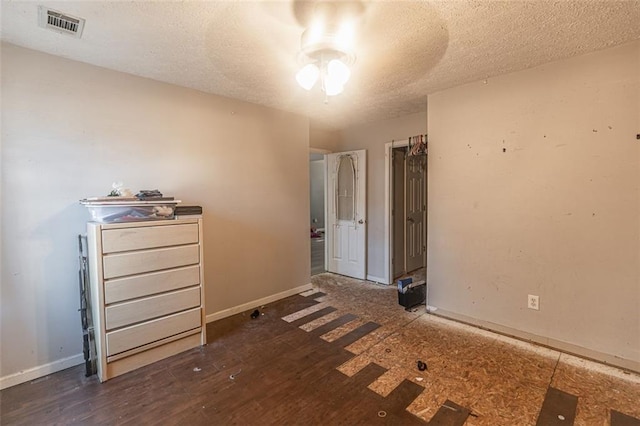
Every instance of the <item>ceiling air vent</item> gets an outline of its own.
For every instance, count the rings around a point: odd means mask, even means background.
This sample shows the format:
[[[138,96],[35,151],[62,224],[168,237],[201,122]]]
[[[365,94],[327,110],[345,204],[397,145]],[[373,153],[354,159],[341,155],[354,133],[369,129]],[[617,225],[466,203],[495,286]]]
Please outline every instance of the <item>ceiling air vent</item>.
[[[84,19],[71,16],[67,14],[47,8],[43,6],[38,6],[38,19],[40,27],[50,29],[57,32],[70,35],[80,39],[85,23]]]

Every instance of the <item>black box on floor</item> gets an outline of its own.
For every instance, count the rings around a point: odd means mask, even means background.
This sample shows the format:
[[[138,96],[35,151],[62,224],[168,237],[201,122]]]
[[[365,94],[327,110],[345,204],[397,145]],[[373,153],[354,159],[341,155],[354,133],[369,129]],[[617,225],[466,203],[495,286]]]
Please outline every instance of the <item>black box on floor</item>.
[[[398,280],[398,303],[406,309],[408,309],[426,302],[426,282],[424,281],[413,283],[411,278]]]

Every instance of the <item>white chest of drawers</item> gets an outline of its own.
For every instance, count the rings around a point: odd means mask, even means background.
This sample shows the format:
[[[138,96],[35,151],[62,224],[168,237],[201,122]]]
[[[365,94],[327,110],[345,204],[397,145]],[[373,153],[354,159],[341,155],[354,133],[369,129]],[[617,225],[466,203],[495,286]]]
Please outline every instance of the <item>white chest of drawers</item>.
[[[91,309],[94,326],[99,380],[103,381],[194,347],[206,344],[206,334],[202,231],[202,218],[195,218],[112,224],[89,222],[87,229],[91,283]]]

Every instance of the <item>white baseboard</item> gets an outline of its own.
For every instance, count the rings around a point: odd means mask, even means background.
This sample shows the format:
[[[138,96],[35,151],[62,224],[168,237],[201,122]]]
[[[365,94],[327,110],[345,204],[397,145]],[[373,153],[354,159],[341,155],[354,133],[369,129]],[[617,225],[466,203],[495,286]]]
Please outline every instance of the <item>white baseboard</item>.
[[[206,318],[207,323],[222,319],[250,309],[254,309],[258,306],[262,306],[293,295],[312,289],[312,284],[310,283],[305,285],[293,288],[276,294],[252,301],[230,308],[207,315]]]
[[[371,275],[367,275],[366,279],[369,281],[375,282],[381,284],[388,285],[388,284],[384,278],[379,277]]]
[[[503,335],[525,341],[533,343],[565,353],[619,368],[635,372],[640,374],[640,362],[632,360],[621,358],[611,354],[604,353],[586,348],[559,340],[542,336],[487,321],[481,320],[461,314],[436,308],[431,306],[429,312],[433,315],[473,326]]]
[[[73,356],[58,360],[2,377],[0,377],[0,390],[43,377],[50,374],[84,363],[84,357],[82,353]],[[230,316],[243,311],[277,301],[286,297],[312,289],[312,284],[310,283],[305,285],[294,288],[266,297],[214,313],[206,316],[206,321],[210,322]]]
[[[519,339],[532,342],[547,347],[620,368],[640,373],[640,363],[632,360],[621,359],[612,355],[591,350],[554,339],[547,338],[507,327],[439,309],[433,306],[427,306],[427,311],[438,316],[470,325]],[[78,354],[5,376],[0,378],[0,390],[43,377],[74,366],[82,364],[84,360],[83,354]],[[263,305],[312,289],[312,283],[301,286],[214,313],[206,316],[207,323],[231,316],[244,311]],[[368,276],[367,280],[378,282],[376,277]]]
[[[25,370],[6,376],[0,378],[0,390],[43,377],[50,374],[78,365],[84,363],[84,356],[82,353],[46,364]]]

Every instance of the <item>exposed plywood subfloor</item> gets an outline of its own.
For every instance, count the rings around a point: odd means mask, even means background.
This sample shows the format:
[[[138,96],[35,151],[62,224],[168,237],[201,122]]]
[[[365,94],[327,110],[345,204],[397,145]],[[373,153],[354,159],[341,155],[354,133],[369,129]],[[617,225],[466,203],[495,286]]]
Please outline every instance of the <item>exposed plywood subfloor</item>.
[[[559,389],[578,397],[578,401],[575,425],[609,425],[609,410],[613,409],[636,418],[640,418],[640,378],[636,375],[630,375],[613,368],[596,364],[570,355],[562,354],[551,385]]]
[[[311,331],[336,319],[343,315],[343,312],[339,311],[334,311],[317,319],[311,321],[304,324],[299,327],[305,331]]]
[[[327,304],[319,303],[294,313],[286,316],[281,319],[287,322],[292,322],[301,318],[305,316],[309,315],[326,307],[327,307]],[[313,290],[312,294],[316,292]]]
[[[609,425],[609,410],[613,409],[640,419],[640,375],[631,374],[542,347],[426,314],[424,307],[415,312],[408,312],[398,305],[395,288],[373,284],[331,274],[320,274],[311,279],[316,290],[324,292],[323,305],[338,308],[328,319],[320,318],[314,321],[318,325],[329,321],[340,313],[348,312],[357,316],[361,322],[374,321],[382,326],[345,348],[356,355],[338,368],[345,375],[352,376],[374,362],[388,370],[368,387],[382,396],[386,396],[405,379],[420,385],[426,389],[406,409],[427,422],[447,399],[470,409],[474,416],[468,418],[466,425],[534,425],[549,385],[579,397],[575,425]],[[423,372],[417,369],[417,360],[425,361],[429,368]]]
[[[344,336],[350,332],[361,326],[366,322],[358,318],[347,323],[341,326],[322,335],[321,338],[328,342],[332,342],[339,338]]]

